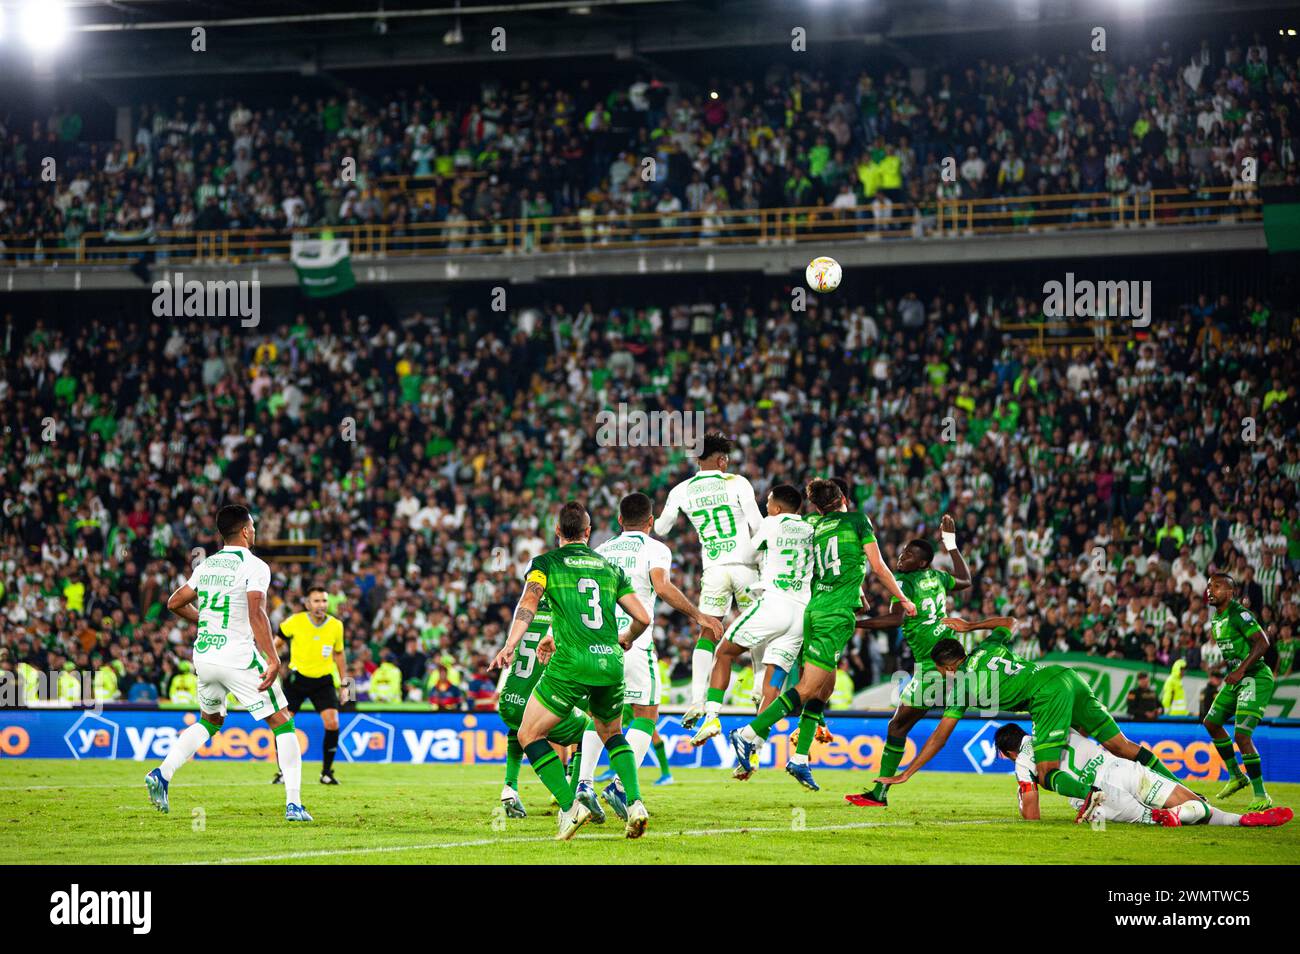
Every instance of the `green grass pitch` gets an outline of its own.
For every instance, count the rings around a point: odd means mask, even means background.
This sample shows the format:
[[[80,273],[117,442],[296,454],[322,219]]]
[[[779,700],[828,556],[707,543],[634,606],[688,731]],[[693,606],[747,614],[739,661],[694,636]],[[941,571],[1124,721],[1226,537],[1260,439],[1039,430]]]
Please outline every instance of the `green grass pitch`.
[[[189,763],[171,787],[171,814],[159,815],[146,800],[143,763],[32,760],[0,762],[0,864],[305,863],[309,864],[646,863],[876,863],[1292,864],[1300,854],[1300,820],[1280,829],[1185,828],[1175,830],[1112,824],[1102,831],[1072,824],[1073,813],[1063,799],[1044,793],[1044,821],[1024,823],[1016,815],[1014,783],[1010,777],[924,772],[893,792],[889,809],[858,809],[841,799],[868,779],[862,772],[821,771],[821,793],[806,792],[780,770],[763,770],[743,784],[718,769],[679,770],[673,786],[654,787],[655,769],[641,773],[652,822],[644,840],[627,841],[615,817],[603,827],[587,825],[572,843],[554,843],[555,821],[547,793],[525,764],[520,778],[528,819],[507,821],[499,810],[500,766],[338,765],[339,787],[319,786],[317,763],[304,765],[304,801],[317,821],[306,826],[283,822],[283,789],[268,784],[274,769],[265,762]],[[1300,805],[1300,784],[1269,786],[1276,805]],[[1241,792],[1222,807],[1241,812],[1249,797]]]

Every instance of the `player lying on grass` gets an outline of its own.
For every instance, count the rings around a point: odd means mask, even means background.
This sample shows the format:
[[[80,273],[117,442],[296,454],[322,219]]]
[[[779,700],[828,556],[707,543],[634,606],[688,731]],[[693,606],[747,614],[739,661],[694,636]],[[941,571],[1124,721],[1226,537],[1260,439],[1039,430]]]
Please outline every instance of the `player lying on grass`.
[[[901,589],[917,607],[916,616],[906,617],[895,599],[888,613],[859,622],[858,629],[901,629],[915,661],[913,675],[901,694],[898,706],[888,725],[880,772],[885,777],[895,775],[904,753],[907,737],[911,730],[929,711],[934,702],[943,699],[944,678],[930,659],[930,651],[939,640],[954,635],[943,621],[947,614],[947,593],[969,589],[972,584],[971,574],[957,546],[955,520],[946,513],[940,521],[941,539],[953,565],[953,574],[932,568],[935,549],[927,539],[914,539],[905,546],[897,559],[895,576]],[[886,807],[888,785],[878,782],[871,790],[845,796],[846,801],[861,807]],[[944,716],[955,720],[962,716],[961,707],[944,707]],[[974,638],[967,632],[961,640],[968,652],[973,647]],[[1010,625],[1010,621],[999,621],[998,625]]]
[[[225,546],[199,564],[186,583],[173,592],[167,601],[168,610],[198,627],[193,652],[201,719],[180,733],[161,765],[148,773],[145,780],[150,800],[163,814],[169,811],[169,785],[175,773],[222,727],[226,713],[226,697],[232,694],[255,720],[264,721],[274,736],[278,762],[285,786],[287,822],[309,822],[314,820],[301,803],[301,746],[279,677],[280,663],[274,648],[266,605],[270,579],[269,565],[252,554],[256,528],[248,510],[240,505],[226,505],[217,512],[217,528]]]
[[[760,712],[776,699],[788,674],[798,662],[803,640],[803,617],[809,601],[812,578],[812,549],[813,527],[799,516],[804,496],[791,484],[778,484],[768,493],[767,513],[750,542],[755,552],[764,555],[759,580],[754,589],[759,598],[728,627],[717,647],[707,695],[705,718],[690,742],[697,747],[722,732],[719,715],[731,678],[733,664],[747,651],[764,667]]]
[[[1116,758],[1095,742],[1071,729],[1063,750],[1062,771],[1094,790],[1092,799],[1069,798],[1070,804],[1077,809],[1076,822],[1108,821],[1174,827],[1205,824],[1217,826],[1278,827],[1290,821],[1294,815],[1289,808],[1271,808],[1265,811],[1240,815],[1216,809],[1187,788],[1131,761]],[[1015,722],[1000,726],[993,739],[999,756],[1014,761],[1018,789],[1020,815],[1027,820],[1040,820],[1040,813],[1033,737]]]
[[[819,791],[808,764],[808,753],[814,740],[817,722],[831,694],[840,658],[853,635],[867,563],[886,589],[899,600],[907,617],[916,614],[916,608],[899,587],[881,554],[870,522],[864,513],[847,511],[847,503],[840,489],[829,480],[816,479],[808,485],[808,498],[821,516],[814,529],[812,595],[804,616],[802,658],[803,668],[798,685],[779,696],[750,723],[729,735],[736,758],[735,777],[742,780],[752,775],[754,754],[777,722],[802,706],[797,747],[786,766],[786,771],[808,790]]]
[[[1034,725],[1034,749],[1039,785],[1061,795],[1088,800],[1092,790],[1060,769],[1061,757],[1071,727],[1082,729],[1112,754],[1138,763],[1177,783],[1177,779],[1153,753],[1128,739],[1083,679],[1071,669],[1058,665],[1040,666],[1016,656],[1009,647],[1013,633],[1001,625],[969,655],[957,638],[944,638],[934,646],[930,657],[940,671],[954,677],[954,700],[969,708],[974,706],[993,711],[1028,711]],[[888,784],[902,784],[922,768],[944,746],[956,720],[944,719],[903,774],[878,780]],[[943,622],[959,633],[975,627],[953,616]]]
[[[560,805],[558,840],[570,840],[592,815],[589,809],[575,798],[561,759],[546,738],[575,709],[589,711],[595,728],[624,787],[629,802],[626,835],[638,839],[648,826],[648,814],[642,802],[631,748],[620,729],[624,693],[623,653],[651,622],[625,573],[588,547],[591,521],[584,507],[573,500],[562,507],[556,529],[559,547],[535,558],[530,565],[505,646],[495,657],[492,669],[509,666],[544,596],[552,609],[551,638],[555,646],[554,655],[528,697],[517,736],[536,773]],[[615,606],[621,607],[633,621],[625,633],[617,632]]]
[[[1217,799],[1226,799],[1250,784],[1255,798],[1247,805],[1248,811],[1260,811],[1273,805],[1264,785],[1261,758],[1253,743],[1253,732],[1263,717],[1274,692],[1275,683],[1272,670],[1264,659],[1270,640],[1251,612],[1235,599],[1236,581],[1227,573],[1214,573],[1207,583],[1206,600],[1216,610],[1211,622],[1212,635],[1227,664],[1235,667],[1226,677],[1203,721],[1230,775],[1228,782],[1217,794]],[[1233,748],[1233,741],[1223,727],[1229,719],[1233,719],[1235,740],[1241,751],[1245,772],[1238,765]]]

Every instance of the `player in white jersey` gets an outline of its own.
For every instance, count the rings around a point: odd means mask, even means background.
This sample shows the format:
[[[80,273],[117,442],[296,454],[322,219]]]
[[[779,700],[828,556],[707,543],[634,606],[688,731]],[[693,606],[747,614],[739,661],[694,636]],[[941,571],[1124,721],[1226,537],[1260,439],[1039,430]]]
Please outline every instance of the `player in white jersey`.
[[[269,566],[251,553],[256,531],[249,511],[241,505],[226,505],[217,513],[217,528],[225,546],[198,565],[186,583],[170,596],[167,609],[198,627],[193,652],[201,719],[180,733],[162,764],[145,777],[150,799],[160,812],[169,811],[168,786],[176,771],[221,729],[226,713],[226,695],[231,694],[257,720],[264,721],[274,734],[279,765],[286,788],[286,821],[313,821],[301,803],[301,748],[278,676],[280,664],[274,648],[266,606],[270,580]]]
[[[1070,798],[1069,802],[1077,811],[1076,822],[1112,822],[1161,825],[1165,827],[1206,824],[1220,826],[1279,827],[1292,819],[1290,808],[1273,808],[1266,811],[1239,815],[1216,809],[1185,786],[1157,774],[1139,763],[1113,756],[1098,743],[1070,729],[1059,769],[1092,789],[1088,799]],[[1013,722],[999,727],[993,739],[999,756],[1013,760],[1018,785],[1020,814],[1027,820],[1039,820],[1038,775],[1032,735]]]
[[[653,637],[656,597],[662,597],[667,604],[686,615],[712,639],[722,636],[721,623],[697,609],[670,580],[671,554],[665,543],[648,536],[653,521],[652,502],[644,493],[631,493],[621,500],[619,510],[620,534],[596,548],[596,552],[626,573],[636,595],[649,614],[651,623],[624,654],[624,667],[626,740],[633,750],[634,767],[639,768],[651,745],[659,713],[660,687],[657,653]],[[586,805],[598,823],[604,814],[594,794],[593,775],[604,745],[593,728],[584,734],[576,797]],[[616,778],[600,794],[622,819],[627,820],[626,798],[620,781]],[[618,608],[615,614],[620,633],[631,627],[631,617]]]
[[[703,564],[699,610],[721,622],[734,603],[742,614],[754,600],[749,589],[758,579],[756,559],[751,540],[762,520],[752,485],[743,476],[725,471],[733,445],[730,439],[716,432],[704,435],[697,474],[671,489],[665,507],[653,525],[656,533],[665,537],[674,527],[679,513],[685,512],[699,535]],[[701,631],[692,659],[692,701],[680,724],[691,730],[703,715],[706,693],[713,666],[714,640]]]
[[[803,640],[803,616],[810,598],[813,566],[813,526],[799,515],[803,500],[800,490],[788,484],[779,484],[768,495],[766,516],[751,539],[753,550],[763,556],[760,578],[754,589],[758,599],[729,626],[717,650],[707,695],[705,719],[691,741],[697,747],[722,731],[718,716],[730,679],[733,662],[747,650],[763,668],[761,711],[781,692],[787,675],[797,664]]]

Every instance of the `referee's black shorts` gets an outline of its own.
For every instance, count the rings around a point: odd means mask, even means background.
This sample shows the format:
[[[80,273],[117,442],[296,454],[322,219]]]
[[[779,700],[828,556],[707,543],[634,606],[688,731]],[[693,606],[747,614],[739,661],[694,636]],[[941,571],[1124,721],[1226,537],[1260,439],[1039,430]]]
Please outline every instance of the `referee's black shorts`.
[[[300,710],[305,700],[310,700],[315,711],[319,713],[329,709],[336,709],[340,707],[337,689],[331,676],[307,677],[295,672],[291,672],[284,688],[288,709],[295,714]]]

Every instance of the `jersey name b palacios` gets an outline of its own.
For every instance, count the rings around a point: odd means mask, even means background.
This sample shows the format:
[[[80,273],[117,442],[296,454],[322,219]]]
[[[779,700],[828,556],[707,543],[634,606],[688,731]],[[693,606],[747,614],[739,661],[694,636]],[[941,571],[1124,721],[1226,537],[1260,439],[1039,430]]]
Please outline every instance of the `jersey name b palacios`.
[[[634,648],[645,649],[653,640],[653,623],[655,616],[656,595],[650,573],[654,568],[668,571],[671,565],[671,553],[666,545],[639,531],[626,531],[596,547],[595,552],[626,573],[634,591],[650,616],[651,623],[634,643]],[[632,619],[621,608],[616,606],[615,615],[619,632],[631,626]]]
[[[798,515],[789,513],[764,517],[751,542],[756,552],[762,556],[762,567],[760,577],[763,597],[777,595],[805,605],[810,601],[813,575],[813,526]]]
[[[197,636],[193,650],[195,663],[209,663],[241,669],[254,668],[265,661],[255,645],[249,614],[247,594],[251,592],[267,593],[270,581],[270,567],[244,547],[227,546],[200,563],[186,583],[198,593],[195,605],[199,615]]]
[[[762,519],[752,485],[742,475],[713,470],[702,470],[693,477],[677,485],[670,491],[664,508],[654,525],[655,532],[664,537],[672,531],[679,513],[684,511],[695,528],[700,540],[704,571],[715,565],[728,564],[755,565],[756,559],[751,542],[752,535],[758,528]]]
[[[810,605],[811,611],[828,611],[845,610],[855,613],[861,607],[862,589],[866,571],[866,564],[863,546],[875,541],[874,530],[868,517],[859,511],[833,511],[820,516],[814,527],[813,547],[815,564]]]
[[[547,668],[553,675],[583,685],[615,685],[623,681],[623,651],[618,642],[618,628],[615,612],[618,599],[634,592],[626,573],[583,543],[570,543],[543,554],[532,560],[525,581],[541,585],[551,607],[551,631],[557,648]]]

